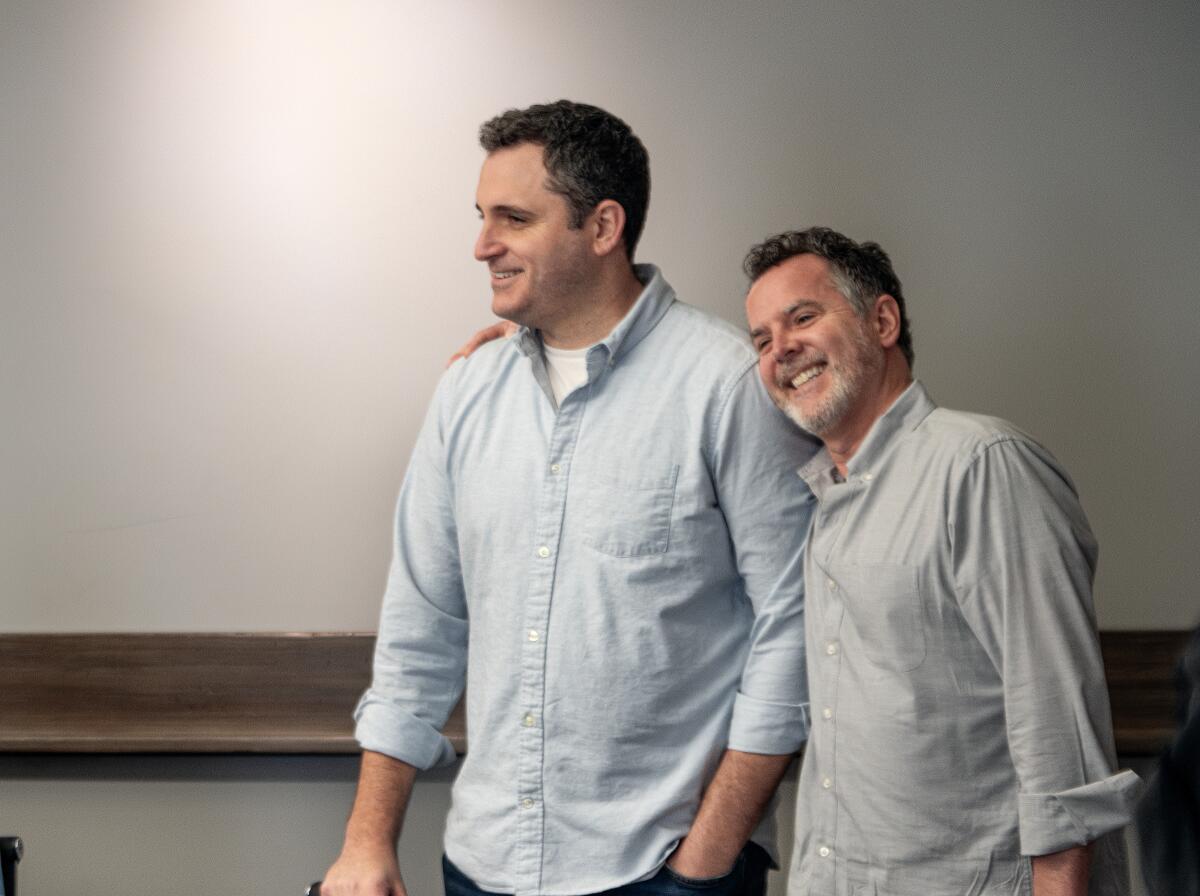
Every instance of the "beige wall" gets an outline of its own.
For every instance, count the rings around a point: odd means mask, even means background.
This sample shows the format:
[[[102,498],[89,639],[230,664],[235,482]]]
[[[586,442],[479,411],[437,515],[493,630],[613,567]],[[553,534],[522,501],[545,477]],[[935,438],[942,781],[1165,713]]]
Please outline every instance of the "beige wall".
[[[0,598],[10,630],[360,630],[373,628],[388,552],[389,511],[424,408],[446,355],[490,315],[484,269],[472,259],[478,122],[503,108],[566,95],[612,108],[632,123],[653,154],[654,196],[642,256],[661,265],[684,299],[741,321],[741,255],[753,241],[781,228],[825,222],[891,250],[910,297],[920,374],[941,403],[1005,415],[1039,436],[1073,471],[1102,544],[1099,619],[1108,628],[1184,627],[1200,615],[1196,513],[1200,310],[1192,261],[1200,238],[1197,4],[877,2],[346,3],[334,2],[70,3],[58,0],[4,0],[0,8],[0,161],[3,225],[0,234]]]
[[[446,355],[488,317],[486,280],[471,256],[477,124],[502,108],[566,96],[611,107],[643,136],[654,161],[654,199],[641,255],[660,264],[685,299],[740,322],[740,258],[749,244],[775,230],[823,222],[890,249],[909,294],[921,376],[941,403],[1005,415],[1041,437],[1073,471],[1104,549],[1097,598],[1102,626],[1184,628],[1198,617],[1196,531],[1200,304],[1193,263],[1200,240],[1198,6],[1186,0],[1159,3],[705,2],[128,2],[0,1],[0,626],[8,630],[371,630],[387,563],[390,508],[422,413]],[[332,857],[352,785],[352,766],[340,761],[275,759],[8,759],[0,765],[0,821],[30,838],[29,893],[73,892],[102,880],[127,893],[289,892]],[[433,779],[420,793],[410,826],[414,896],[431,892],[448,779]]]

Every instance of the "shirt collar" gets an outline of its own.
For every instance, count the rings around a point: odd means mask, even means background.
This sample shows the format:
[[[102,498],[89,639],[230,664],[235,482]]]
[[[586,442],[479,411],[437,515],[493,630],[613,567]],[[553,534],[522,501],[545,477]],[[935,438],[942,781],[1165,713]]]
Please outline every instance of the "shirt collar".
[[[595,345],[589,353],[589,358],[594,358],[596,350],[602,350],[610,366],[634,348],[657,324],[676,300],[675,293],[656,266],[647,264],[634,265],[634,274],[644,286],[642,291],[635,303],[608,336]],[[521,327],[513,344],[526,356],[535,357],[541,355],[541,341],[539,332],[526,327]]]
[[[870,480],[873,470],[886,455],[896,438],[916,428],[936,407],[921,383],[915,379],[872,425],[861,445],[847,463],[847,480]],[[797,471],[818,497],[824,489],[839,481],[834,464],[827,450],[823,447],[809,462]]]

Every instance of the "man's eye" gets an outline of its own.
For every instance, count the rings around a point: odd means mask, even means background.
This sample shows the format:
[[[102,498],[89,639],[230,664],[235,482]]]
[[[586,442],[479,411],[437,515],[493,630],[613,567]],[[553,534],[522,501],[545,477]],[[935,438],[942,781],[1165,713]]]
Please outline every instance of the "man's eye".
[[[506,217],[511,223],[518,224],[522,224],[526,222],[526,219],[522,216],[514,214],[510,214]]]
[[[769,340],[762,340],[754,344],[755,351],[761,355],[769,346]]]
[[[793,322],[797,325],[803,326],[810,322],[815,318],[814,314],[806,312],[798,314],[793,318]]]

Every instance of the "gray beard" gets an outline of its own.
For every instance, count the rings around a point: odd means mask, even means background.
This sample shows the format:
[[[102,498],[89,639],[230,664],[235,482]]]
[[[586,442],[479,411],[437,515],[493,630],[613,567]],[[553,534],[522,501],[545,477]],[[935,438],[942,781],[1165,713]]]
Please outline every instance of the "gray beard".
[[[852,343],[852,356],[845,362],[836,366],[829,364],[821,376],[831,376],[833,380],[829,394],[817,407],[806,413],[795,402],[777,403],[792,422],[802,429],[820,438],[833,431],[844,419],[864,390],[871,377],[881,369],[883,361],[877,347],[871,343],[865,333],[856,333]]]
[[[799,427],[820,438],[835,428],[845,415],[853,400],[858,383],[850,383],[845,376],[839,376],[833,386],[831,394],[813,411],[806,413],[796,404],[788,403],[782,406],[784,413]],[[825,376],[831,372],[827,370]]]

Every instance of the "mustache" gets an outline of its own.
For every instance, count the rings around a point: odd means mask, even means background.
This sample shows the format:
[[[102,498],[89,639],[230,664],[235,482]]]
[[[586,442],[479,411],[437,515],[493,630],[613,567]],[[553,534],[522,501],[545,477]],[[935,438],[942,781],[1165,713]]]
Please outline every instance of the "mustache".
[[[775,374],[775,383],[780,389],[790,387],[793,380],[805,369],[821,364],[828,364],[827,359],[823,358],[808,357],[798,360],[784,363],[777,367]]]

